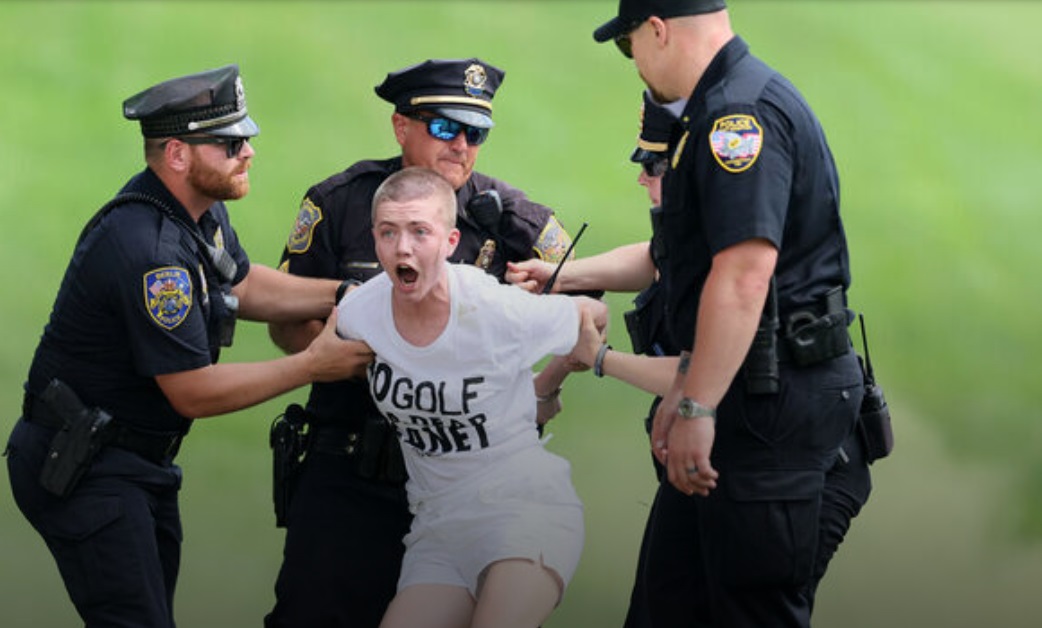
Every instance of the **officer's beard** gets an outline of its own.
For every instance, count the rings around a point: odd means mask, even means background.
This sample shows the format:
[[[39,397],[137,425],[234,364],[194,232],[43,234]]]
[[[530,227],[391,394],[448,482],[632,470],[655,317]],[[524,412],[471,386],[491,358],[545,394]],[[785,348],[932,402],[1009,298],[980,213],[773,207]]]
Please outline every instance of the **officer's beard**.
[[[239,199],[245,196],[249,190],[249,177],[234,176],[245,171],[249,165],[243,164],[242,169],[238,168],[232,174],[226,174],[214,168],[208,166],[200,160],[193,160],[189,166],[188,179],[189,184],[200,193],[210,198],[221,201]]]

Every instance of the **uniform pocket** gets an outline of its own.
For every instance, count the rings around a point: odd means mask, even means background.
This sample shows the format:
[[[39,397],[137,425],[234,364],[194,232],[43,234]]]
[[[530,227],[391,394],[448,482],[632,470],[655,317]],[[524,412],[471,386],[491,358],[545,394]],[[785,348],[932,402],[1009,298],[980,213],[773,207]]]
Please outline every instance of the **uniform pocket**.
[[[809,580],[814,562],[819,533],[819,514],[825,474],[816,470],[772,470],[766,471],[728,472],[724,498],[715,503],[720,512],[715,512],[710,524],[715,528],[709,551],[714,553],[723,582],[730,586],[798,586]]]
[[[89,496],[79,497],[74,495],[71,499],[46,513],[41,522],[49,534],[63,541],[76,542],[85,540],[120,518],[123,513],[120,499],[116,497],[101,498]]]

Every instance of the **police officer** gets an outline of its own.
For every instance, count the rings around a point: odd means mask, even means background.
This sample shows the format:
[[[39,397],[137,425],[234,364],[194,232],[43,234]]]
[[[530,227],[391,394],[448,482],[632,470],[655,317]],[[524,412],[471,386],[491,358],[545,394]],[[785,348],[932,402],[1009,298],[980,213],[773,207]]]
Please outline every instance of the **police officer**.
[[[733,33],[723,0],[620,0],[618,15],[593,33],[598,42],[613,40],[634,63],[657,103],[682,103],[680,134],[663,187],[663,212],[654,232],[664,245],[655,258],[662,275],[670,333],[689,351],[656,414],[652,440],[655,454],[667,469],[650,526],[646,577],[649,607],[654,626],[809,626],[812,604],[810,592],[825,566],[817,560],[825,479],[854,428],[863,392],[862,374],[845,329],[849,321],[845,293],[850,283],[848,252],[838,208],[838,176],[823,133],[808,105],[789,82],[749,53],[747,44]],[[610,351],[599,354],[602,370]]]
[[[501,279],[508,261],[536,257],[556,263],[567,250],[570,240],[550,209],[529,200],[520,190],[473,170],[475,160],[492,127],[492,100],[504,77],[503,71],[476,58],[429,60],[388,74],[375,89],[377,95],[395,106],[390,122],[402,153],[390,159],[362,160],[308,189],[282,256],[282,269],[292,274],[342,279],[344,291],[380,272],[371,231],[371,202],[376,188],[391,174],[409,166],[425,166],[443,175],[457,192],[460,241],[450,261],[478,265]],[[313,385],[306,406],[307,452],[295,476],[288,508],[283,562],[275,587],[277,602],[265,621],[267,627],[377,626],[395,591],[404,548],[401,540],[411,525],[404,492],[405,474],[395,437],[372,403],[365,385],[353,382]],[[286,351],[297,351],[315,334],[321,323],[270,325],[272,339]],[[567,369],[554,367],[552,375],[535,381],[541,401],[552,405]]]
[[[640,291],[634,299],[634,309],[625,313],[626,327],[635,353],[650,356],[677,356],[681,349],[669,334],[665,322],[664,298],[651,250],[657,244],[653,241],[624,245],[601,254],[569,261],[560,268],[552,291],[606,290],[624,292]],[[650,212],[653,224],[660,212],[662,178],[668,169],[669,147],[676,138],[677,121],[670,111],[654,102],[646,90],[642,95],[639,137],[629,159],[641,165],[637,183],[646,188],[652,204]],[[645,598],[643,577],[647,540],[647,527],[642,541],[630,604],[624,624],[626,628],[637,628],[650,625]],[[507,280],[533,291],[541,291],[555,270],[555,266],[536,260],[508,264]],[[644,421],[646,432],[650,435],[654,414],[662,397],[656,396]],[[652,462],[657,478],[661,480],[664,468],[653,456]],[[595,374],[604,376],[599,369]]]
[[[27,377],[22,417],[14,427],[7,449],[10,482],[18,506],[52,551],[72,602],[87,625],[174,627],[173,604],[182,535],[177,501],[183,473],[173,460],[193,418],[217,415],[246,407],[311,382],[360,375],[372,356],[365,345],[336,338],[334,314],[320,337],[302,354],[254,364],[217,364],[220,348],[229,344],[236,315],[256,320],[326,317],[332,311],[336,282],[291,278],[270,268],[251,264],[232,227],[224,201],[243,197],[249,189],[248,171],[254,152],[249,142],[259,129],[249,116],[237,65],[165,81],[124,101],[124,117],[141,122],[147,165],[89,222],[79,238]]]

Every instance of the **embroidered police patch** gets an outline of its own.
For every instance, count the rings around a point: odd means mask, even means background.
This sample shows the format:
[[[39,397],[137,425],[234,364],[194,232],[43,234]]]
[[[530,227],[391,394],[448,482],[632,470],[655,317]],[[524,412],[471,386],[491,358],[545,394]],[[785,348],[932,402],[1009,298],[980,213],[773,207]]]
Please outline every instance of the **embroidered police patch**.
[[[563,257],[571,244],[571,239],[554,216],[550,216],[549,220],[533,246],[534,251],[541,260],[557,264]]]
[[[709,135],[710,144],[716,161],[728,172],[737,173],[747,170],[755,163],[763,145],[763,129],[753,115],[735,114],[716,119]]]
[[[315,227],[323,218],[321,209],[312,202],[309,198],[305,197],[301,205],[298,215],[287,244],[288,253],[301,254],[309,250],[312,242],[313,231]]]
[[[154,321],[167,330],[173,329],[184,321],[192,306],[192,286],[188,271],[180,267],[164,267],[150,271],[144,275],[144,298],[146,307]]]

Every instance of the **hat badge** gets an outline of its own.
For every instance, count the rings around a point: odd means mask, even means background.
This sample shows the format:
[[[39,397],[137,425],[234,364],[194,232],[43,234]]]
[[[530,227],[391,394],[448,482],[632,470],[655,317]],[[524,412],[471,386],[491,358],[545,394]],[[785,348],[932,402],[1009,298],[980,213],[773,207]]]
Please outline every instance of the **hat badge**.
[[[484,67],[478,64],[472,64],[465,70],[464,85],[465,91],[472,96],[480,96],[487,80],[487,75]]]
[[[241,76],[236,78],[235,84],[236,102],[236,110],[243,110],[245,107],[245,94]]]

